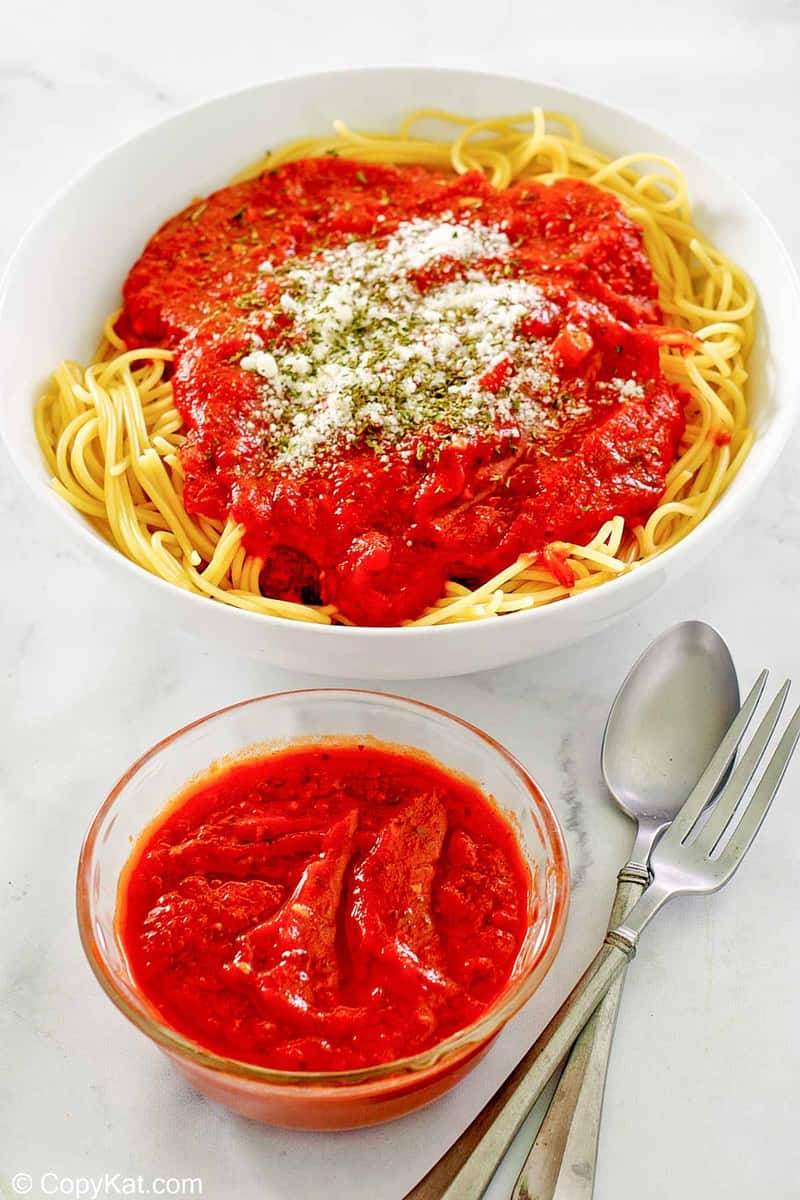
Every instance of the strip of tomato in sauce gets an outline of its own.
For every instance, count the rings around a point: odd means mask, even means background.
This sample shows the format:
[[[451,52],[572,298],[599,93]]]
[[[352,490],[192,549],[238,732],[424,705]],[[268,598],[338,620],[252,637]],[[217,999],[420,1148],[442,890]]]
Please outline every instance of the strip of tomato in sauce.
[[[363,1068],[423,1051],[479,1018],[506,984],[530,922],[531,880],[512,827],[476,785],[411,752],[364,742],[304,745],[227,766],[189,788],[141,837],[120,880],[118,931],[138,987],[166,1023],[201,1046],[228,1057],[282,1070],[341,1070]]]
[[[130,345],[160,343],[176,349],[173,391],[188,434],[181,450],[187,511],[243,523],[246,549],[265,560],[260,586],[265,596],[333,604],[356,624],[391,625],[414,617],[443,594],[446,579],[479,584],[524,553],[542,550],[549,542],[589,540],[612,515],[643,521],[659,502],[685,426],[683,393],[662,375],[655,330],[662,322],[654,276],[637,227],[614,196],[583,180],[563,179],[546,186],[532,178],[499,192],[477,171],[457,177],[416,167],[398,167],[327,158],[300,160],[219,191],[174,217],[154,236],[127,278],[119,330]],[[313,356],[302,322],[284,295],[286,271],[349,245],[381,246],[409,220],[449,222],[503,232],[511,249],[500,259],[462,260],[442,248],[403,278],[404,291],[422,303],[481,270],[488,279],[534,284],[541,297],[515,322],[515,354],[491,364],[478,381],[487,406],[512,394],[533,355],[548,377],[547,392],[536,397],[545,419],[519,430],[512,420],[464,429],[450,421],[447,406],[423,419],[399,441],[385,440],[385,428],[367,428],[354,439],[334,439],[322,454],[300,464],[283,459],[265,398],[270,383],[241,365],[258,345],[279,356],[290,349]],[[441,389],[462,384],[457,345]]]

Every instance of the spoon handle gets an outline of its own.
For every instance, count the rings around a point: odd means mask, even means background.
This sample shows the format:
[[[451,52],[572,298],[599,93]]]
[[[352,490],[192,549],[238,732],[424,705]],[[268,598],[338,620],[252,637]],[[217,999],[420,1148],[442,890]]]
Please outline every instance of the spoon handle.
[[[513,1138],[549,1080],[571,1048],[575,1040],[619,973],[628,962],[631,952],[622,950],[619,943],[611,944],[606,942],[556,1014],[509,1078],[499,1089],[473,1122],[419,1183],[406,1196],[405,1200],[480,1200]]]
[[[547,1112],[513,1190],[512,1200],[591,1200],[593,1193],[600,1125],[606,1076],[619,1006],[626,975],[624,966],[572,1049]],[[622,923],[644,890],[644,881],[626,876],[624,868],[620,875],[610,921],[610,929]]]

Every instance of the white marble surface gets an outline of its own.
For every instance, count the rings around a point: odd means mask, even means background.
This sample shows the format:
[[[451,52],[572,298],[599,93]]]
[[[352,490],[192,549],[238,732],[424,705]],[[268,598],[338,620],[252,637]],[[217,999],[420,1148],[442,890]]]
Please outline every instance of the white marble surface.
[[[672,621],[695,616],[715,623],[730,641],[744,682],[763,664],[800,678],[796,596],[800,587],[800,518],[795,466],[800,438],[796,437],[754,509],[702,572],[668,590],[613,632],[549,659],[477,676],[396,688],[452,709],[499,735],[535,772],[558,808],[569,837],[576,887],[566,942],[553,976],[467,1083],[429,1110],[383,1129],[341,1135],[293,1134],[249,1124],[194,1096],[162,1059],[105,1001],[82,958],[73,917],[73,876],[82,833],[102,796],[128,763],[157,737],[214,707],[271,689],[306,685],[310,679],[233,660],[186,640],[178,629],[155,629],[129,604],[119,584],[66,548],[1,458],[0,524],[5,570],[0,595],[2,706],[2,928],[0,948],[0,1196],[18,1171],[64,1177],[101,1175],[202,1176],[206,1197],[262,1196],[271,1200],[398,1200],[485,1100],[575,978],[602,934],[615,870],[628,849],[631,829],[605,798],[598,774],[599,735],[615,687],[643,646]],[[750,188],[800,259],[797,61],[800,8],[795,0],[674,1],[668,5],[493,3],[301,3],[174,4],[145,0],[123,7],[89,1],[6,0],[0,13],[0,261],[6,257],[31,216],[77,170],[117,142],[176,108],[244,83],[302,70],[380,62],[460,65],[539,76],[627,106],[695,145]],[[796,1125],[800,1029],[797,1021],[799,824],[795,807],[800,768],[794,768],[752,855],[729,890],[705,901],[675,903],[650,930],[629,978],[610,1075],[597,1200],[635,1200],[645,1186],[652,1200],[717,1196],[786,1199],[800,1194],[800,1146]],[[61,280],[55,262],[52,288],[68,303],[81,303],[74,281]],[[507,1194],[508,1174],[492,1188],[495,1200]]]

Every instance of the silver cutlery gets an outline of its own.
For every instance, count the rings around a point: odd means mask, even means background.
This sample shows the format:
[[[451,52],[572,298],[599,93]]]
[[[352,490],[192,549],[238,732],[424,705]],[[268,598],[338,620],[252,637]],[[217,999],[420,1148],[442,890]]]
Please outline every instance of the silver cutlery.
[[[466,1132],[408,1195],[408,1200],[480,1200],[525,1117],[615,979],[634,955],[640,935],[665,903],[677,895],[710,893],[724,886],[739,867],[769,809],[800,736],[800,707],[796,710],[751,795],[744,798],[775,729],[789,689],[788,681],[782,686],[726,783],[720,788],[761,699],[768,675],[762,672],[701,777],[675,819],[656,844],[650,858],[651,882],[623,921],[608,933],[601,950],[523,1061]],[[719,794],[706,819],[706,809],[719,788]]]
[[[739,690],[735,667],[726,643],[712,627],[695,620],[675,626],[655,640],[636,662],[617,693],[605,727],[601,755],[602,772],[610,794],[620,808],[636,822],[636,834],[630,858],[620,871],[609,924],[610,929],[622,922],[650,882],[649,859],[656,840],[676,816],[739,710]],[[514,1200],[592,1200],[606,1074],[626,972],[624,967],[570,1052],[549,1107],[512,1193]]]

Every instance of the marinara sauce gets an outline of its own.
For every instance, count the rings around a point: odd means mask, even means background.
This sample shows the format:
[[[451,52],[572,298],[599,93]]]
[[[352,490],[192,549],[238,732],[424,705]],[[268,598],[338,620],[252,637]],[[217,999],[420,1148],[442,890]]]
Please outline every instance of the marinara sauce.
[[[490,1006],[509,977],[529,923],[530,876],[511,827],[475,785],[411,751],[346,741],[299,746],[222,768],[189,789],[147,830],[133,852],[119,885],[118,928],[134,977],[146,998],[169,1026],[217,1054],[274,1068],[325,1071],[363,1068],[423,1051],[474,1021]]]
[[[442,595],[448,578],[475,586],[528,552],[543,552],[550,541],[586,541],[616,513],[634,523],[645,520],[660,499],[683,432],[685,396],[663,376],[659,363],[657,288],[638,228],[611,193],[572,177],[545,184],[531,178],[499,191],[478,171],[457,177],[419,167],[366,164],[331,157],[294,161],[194,203],[159,229],[128,276],[118,329],[130,346],[158,344],[174,348],[174,397],[187,433],[181,454],[187,512],[242,523],[246,549],[263,559],[262,594],[296,601],[333,604],[352,623],[390,626],[413,618]]]

